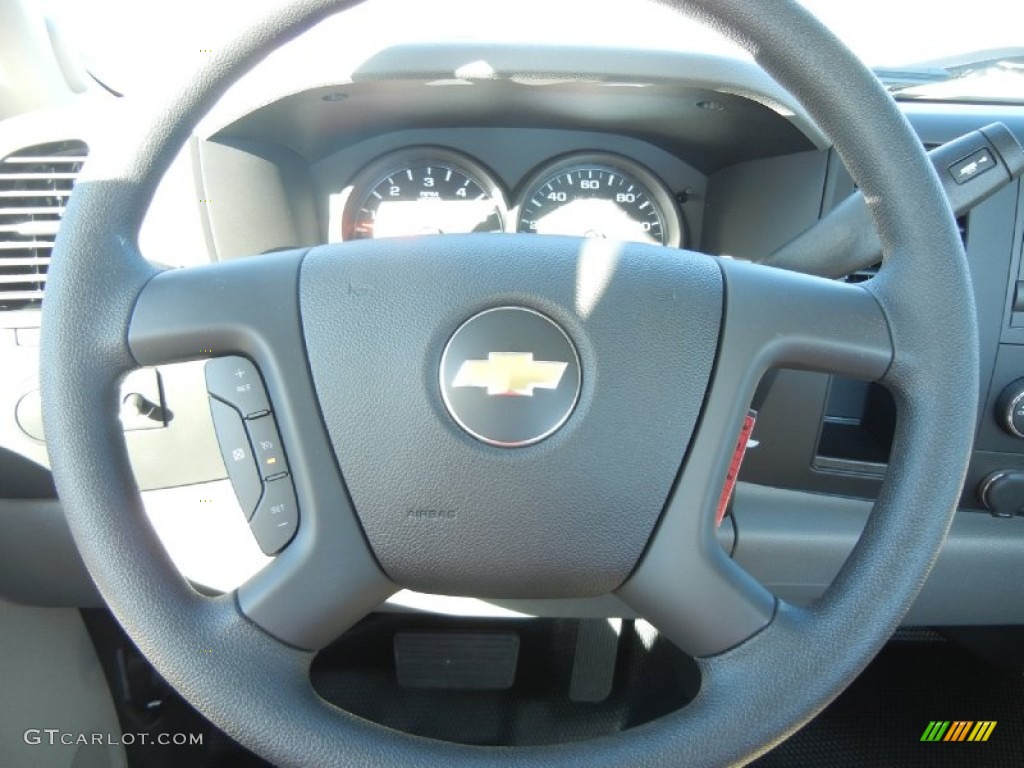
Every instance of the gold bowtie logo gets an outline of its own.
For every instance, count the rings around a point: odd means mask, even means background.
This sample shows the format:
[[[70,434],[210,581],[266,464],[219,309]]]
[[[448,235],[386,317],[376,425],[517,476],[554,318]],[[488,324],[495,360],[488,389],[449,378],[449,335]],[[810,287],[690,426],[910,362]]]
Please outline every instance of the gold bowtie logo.
[[[453,381],[452,387],[473,387],[486,388],[488,396],[525,396],[532,397],[536,388],[547,389],[557,389],[568,364],[563,362],[535,361],[532,353],[491,352],[486,360],[468,360],[463,363]]]

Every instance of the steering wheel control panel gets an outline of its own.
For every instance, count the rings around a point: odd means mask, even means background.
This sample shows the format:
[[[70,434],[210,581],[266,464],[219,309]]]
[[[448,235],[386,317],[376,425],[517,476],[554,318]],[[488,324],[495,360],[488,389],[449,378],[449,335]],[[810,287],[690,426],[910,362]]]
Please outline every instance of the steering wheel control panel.
[[[223,461],[241,508],[262,551],[268,555],[276,554],[288,544],[297,530],[299,517],[295,491],[274,416],[259,372],[250,360],[239,357],[223,357],[208,361],[204,367],[212,417]]]

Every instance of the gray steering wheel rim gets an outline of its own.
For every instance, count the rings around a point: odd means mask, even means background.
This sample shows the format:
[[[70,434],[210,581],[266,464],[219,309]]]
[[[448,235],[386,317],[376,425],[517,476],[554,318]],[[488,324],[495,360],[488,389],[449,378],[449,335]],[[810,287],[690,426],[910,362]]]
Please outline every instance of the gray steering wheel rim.
[[[938,181],[909,125],[869,72],[807,13],[790,1],[773,7],[767,19],[758,0],[673,0],[665,5],[690,10],[747,47],[768,72],[800,100],[833,141],[871,206],[887,256],[882,272],[869,287],[890,319],[895,357],[884,382],[893,392],[901,412],[889,475],[861,541],[823,600],[809,610],[781,604],[770,626],[732,651],[699,661],[706,685],[688,708],[619,735],[571,745],[511,750],[467,747],[408,737],[340,712],[314,695],[307,676],[312,654],[286,647],[242,618],[232,596],[201,600],[183,582],[145,519],[117,419],[116,382],[136,365],[127,344],[127,324],[142,288],[157,272],[138,255],[137,233],[157,182],[202,115],[236,78],[277,46],[353,1],[304,0],[277,12],[215,57],[192,87],[176,96],[127,151],[95,152],[70,204],[57,245],[45,300],[41,362],[44,416],[55,479],[73,534],[92,576],[117,618],[159,671],[199,710],[244,745],[277,764],[341,765],[538,763],[551,766],[645,764],[717,765],[742,762],[766,750],[811,718],[857,674],[897,626],[926,577],[948,530],[970,453],[976,409],[978,365],[974,307],[963,251]]]

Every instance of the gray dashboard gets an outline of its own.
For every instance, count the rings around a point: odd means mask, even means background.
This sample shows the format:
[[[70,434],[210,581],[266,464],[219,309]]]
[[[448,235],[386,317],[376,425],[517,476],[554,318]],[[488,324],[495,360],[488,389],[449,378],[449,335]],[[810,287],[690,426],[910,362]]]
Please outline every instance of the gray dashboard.
[[[289,92],[232,117],[189,143],[149,215],[150,241],[183,242],[181,262],[166,245],[154,258],[170,264],[222,260],[338,239],[329,202],[372,161],[406,147],[433,146],[462,152],[489,169],[512,201],[533,171],[555,158],[578,152],[612,152],[650,169],[670,190],[684,220],[690,248],[756,260],[793,238],[846,197],[854,188],[840,161],[798,111],[778,108],[784,97],[759,80],[737,87],[747,69],[725,64],[716,84],[714,61],[696,60],[689,76],[668,80],[662,55],[628,60],[612,78],[608,62],[592,64],[603,76],[542,78],[539,71],[502,76],[505,51],[491,52],[498,72],[485,79],[453,78],[444,57],[466,62],[465,51],[433,51],[426,66],[413,50],[366,63],[356,78]],[[862,384],[807,372],[781,371],[759,406],[759,418],[723,544],[756,576],[783,597],[806,603],[822,593],[854,544],[885,470],[888,409],[884,395]],[[974,209],[962,224],[979,308],[982,360],[976,446],[957,521],[945,552],[908,621],[932,624],[1007,624],[1024,622],[1024,517],[999,518],[984,512],[976,489],[997,470],[1024,470],[1024,441],[1007,435],[994,418],[995,401],[1006,386],[1024,375],[1024,312],[1015,311],[1017,283],[1023,281],[1024,199],[1016,182]],[[0,314],[0,522],[9,534],[0,539],[0,595],[33,604],[83,604],[96,600],[69,538],[47,477],[45,443],[26,432],[19,405],[35,388],[37,358],[29,330],[39,324],[36,309]],[[160,425],[138,424],[126,434],[140,489],[161,494],[173,510],[223,483],[226,473],[215,444],[201,372],[194,363],[163,368],[149,394],[169,416]],[[1024,108],[906,103],[905,112],[926,145],[935,145],[1000,119],[1024,142]],[[0,122],[0,157],[50,135],[84,137],[103,126],[103,116],[53,118],[41,133]],[[529,613],[615,614],[616,605],[506,602],[504,610]],[[214,536],[197,524],[196,537]]]

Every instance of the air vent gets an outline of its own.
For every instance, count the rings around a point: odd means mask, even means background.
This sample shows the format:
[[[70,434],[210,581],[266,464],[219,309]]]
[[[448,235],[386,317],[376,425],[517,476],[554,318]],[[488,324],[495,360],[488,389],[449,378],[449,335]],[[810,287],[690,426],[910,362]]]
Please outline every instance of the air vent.
[[[80,141],[63,141],[25,148],[0,160],[0,310],[27,309],[37,308],[41,305],[54,239],[71,192],[88,152],[88,146]]]
[[[852,283],[857,283],[864,282],[874,277],[878,272],[881,266],[881,262],[866,268],[856,271],[845,278],[845,282]],[[961,240],[965,248],[967,243],[967,234],[968,216],[964,215],[957,219],[957,225]]]

